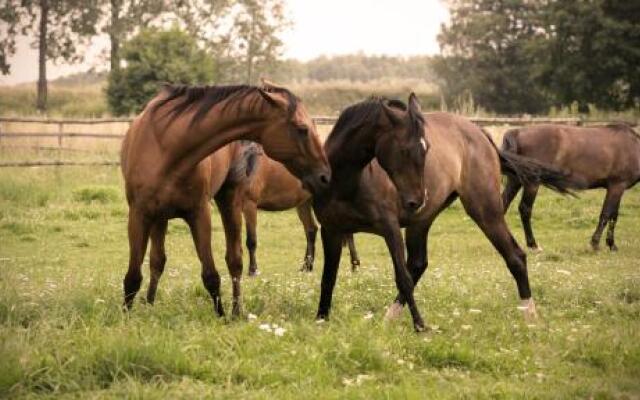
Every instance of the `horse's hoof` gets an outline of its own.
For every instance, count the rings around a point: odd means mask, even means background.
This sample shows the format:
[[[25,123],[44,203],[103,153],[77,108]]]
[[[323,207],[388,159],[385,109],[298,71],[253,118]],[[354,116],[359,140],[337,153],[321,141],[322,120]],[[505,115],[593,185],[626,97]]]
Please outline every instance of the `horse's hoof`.
[[[403,306],[398,302],[394,302],[387,310],[385,314],[384,320],[387,321],[391,321],[395,320],[399,318],[403,310]]]
[[[600,247],[598,243],[594,243],[592,242],[591,244],[592,250],[596,252],[600,250]]]
[[[528,299],[522,300],[520,305],[518,308],[522,310],[524,316],[525,322],[530,323],[537,321],[537,313],[534,300],[531,298]]]
[[[313,268],[314,259],[310,256],[306,256],[304,260],[303,261],[300,271],[303,272],[312,272]]]
[[[618,247],[614,244],[613,244],[609,245],[610,252],[611,251],[613,252],[618,251]]]
[[[352,266],[352,272],[356,272],[360,266],[360,261],[358,260],[354,260],[351,262]]]
[[[256,277],[260,275],[260,271],[256,269],[254,270],[249,270],[248,275],[248,276],[252,278]]]
[[[544,250],[543,249],[541,246],[537,245],[532,245],[534,246],[529,246],[529,250],[533,253],[540,253]]]

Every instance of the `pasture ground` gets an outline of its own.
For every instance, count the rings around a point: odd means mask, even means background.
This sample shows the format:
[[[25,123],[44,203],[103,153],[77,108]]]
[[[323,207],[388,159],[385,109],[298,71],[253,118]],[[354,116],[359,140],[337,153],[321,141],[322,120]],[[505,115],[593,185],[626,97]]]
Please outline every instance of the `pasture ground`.
[[[259,215],[259,257],[261,276],[243,281],[245,310],[257,318],[232,321],[216,319],[200,278],[200,270],[186,225],[181,221],[171,222],[167,240],[168,262],[154,307],[141,304],[148,280],[148,260],[144,267],[145,282],[130,316],[120,311],[123,276],[127,265],[126,208],[119,171],[116,167],[0,169],[0,397],[23,398],[207,398],[640,398],[640,187],[625,194],[617,229],[618,253],[592,252],[588,245],[601,205],[603,191],[584,192],[579,199],[569,199],[544,191],[535,206],[534,225],[543,253],[528,255],[530,277],[540,316],[534,326],[525,324],[519,311],[515,283],[494,249],[456,203],[438,219],[431,232],[429,269],[417,290],[416,299],[432,332],[418,335],[412,331],[408,312],[395,324],[385,324],[381,318],[395,293],[390,260],[382,239],[369,235],[355,236],[363,264],[359,272],[351,273],[345,252],[335,294],[332,320],[318,325],[314,321],[323,255],[319,244],[315,272],[308,274],[298,272],[305,242],[294,212]],[[218,215],[214,215],[214,253],[223,281],[223,296],[228,311],[231,291],[223,253],[224,243]],[[514,206],[507,219],[519,243],[525,242]],[[281,337],[275,334],[273,324],[285,329]]]

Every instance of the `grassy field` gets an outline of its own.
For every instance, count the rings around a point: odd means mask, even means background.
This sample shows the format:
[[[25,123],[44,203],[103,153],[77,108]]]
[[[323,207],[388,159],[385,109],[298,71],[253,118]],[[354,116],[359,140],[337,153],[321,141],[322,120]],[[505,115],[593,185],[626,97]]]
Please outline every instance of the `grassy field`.
[[[577,200],[565,199],[544,190],[537,204],[533,224],[544,253],[528,255],[530,276],[540,316],[535,326],[525,324],[519,311],[515,285],[501,259],[456,202],[434,225],[430,239],[430,267],[415,295],[432,332],[418,335],[413,332],[407,312],[399,322],[386,325],[381,318],[395,293],[391,265],[383,240],[366,234],[355,237],[363,263],[360,273],[351,273],[346,256],[339,276],[331,321],[315,324],[322,256],[311,274],[297,272],[305,244],[295,213],[260,214],[258,255],[262,273],[257,279],[244,279],[245,319],[224,321],[216,318],[200,279],[200,270],[185,223],[172,221],[167,242],[168,260],[155,307],[137,302],[130,316],[121,312],[121,284],[127,263],[126,210],[119,171],[116,167],[0,169],[0,397],[37,398],[315,398],[640,398],[640,187],[624,195],[617,231],[619,253],[592,252],[588,245],[604,194],[599,191],[586,192]],[[223,278],[223,297],[229,310],[230,284],[223,257],[223,239],[218,216],[214,215],[214,254]],[[513,209],[507,218],[519,242],[523,242],[519,219]]]

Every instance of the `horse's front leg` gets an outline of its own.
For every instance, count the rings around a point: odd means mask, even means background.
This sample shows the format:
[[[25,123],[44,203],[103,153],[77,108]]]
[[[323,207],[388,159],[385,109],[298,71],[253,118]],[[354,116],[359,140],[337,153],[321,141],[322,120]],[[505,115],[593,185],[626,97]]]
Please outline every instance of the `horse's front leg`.
[[[321,295],[316,319],[321,320],[328,319],[330,311],[333,291],[336,281],[337,275],[342,249],[343,234],[333,231],[329,231],[323,226],[321,229],[321,237],[324,254],[324,265],[321,286]]]
[[[414,285],[413,280],[407,268],[405,256],[404,245],[399,225],[395,224],[390,224],[386,230],[384,237],[393,261],[396,285],[401,298],[406,300],[410,310],[416,332],[424,331],[425,328],[423,320],[416,305],[413,293],[414,291]],[[390,307],[401,307],[400,303],[395,303]],[[393,310],[388,311],[393,312]]]

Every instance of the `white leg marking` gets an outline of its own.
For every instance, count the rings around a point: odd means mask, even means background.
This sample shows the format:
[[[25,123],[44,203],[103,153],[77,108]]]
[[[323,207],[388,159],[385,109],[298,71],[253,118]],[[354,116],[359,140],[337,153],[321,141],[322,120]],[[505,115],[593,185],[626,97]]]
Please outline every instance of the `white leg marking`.
[[[532,297],[528,299],[522,300],[520,305],[518,308],[523,311],[525,321],[535,321],[537,318],[537,314],[535,304],[535,303]]]
[[[398,302],[394,302],[387,310],[385,317],[384,316],[385,321],[391,321],[395,320],[400,317],[401,314],[403,310],[403,306]]]

